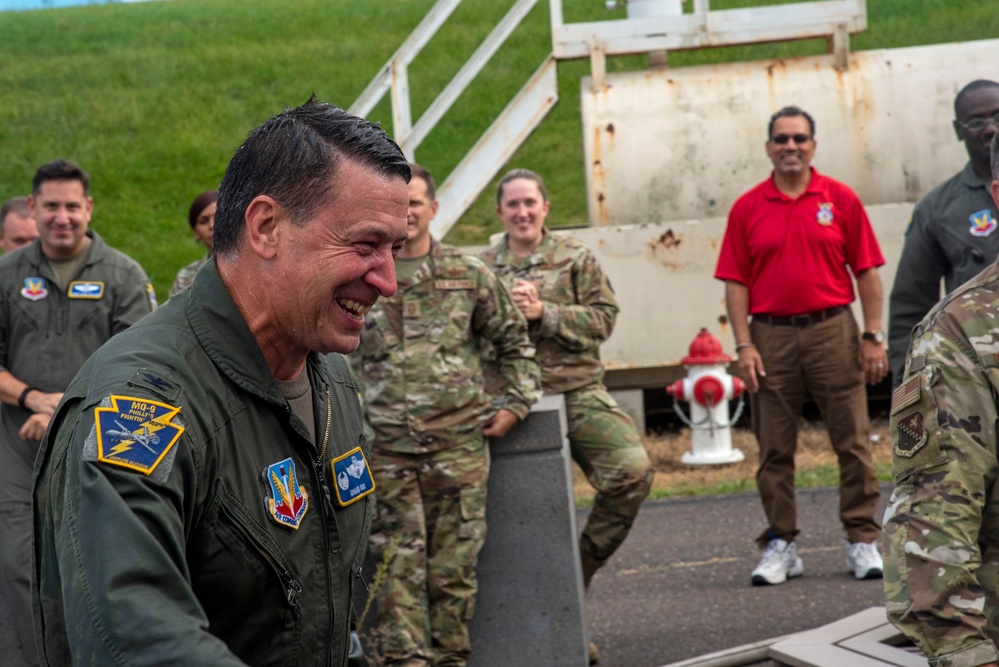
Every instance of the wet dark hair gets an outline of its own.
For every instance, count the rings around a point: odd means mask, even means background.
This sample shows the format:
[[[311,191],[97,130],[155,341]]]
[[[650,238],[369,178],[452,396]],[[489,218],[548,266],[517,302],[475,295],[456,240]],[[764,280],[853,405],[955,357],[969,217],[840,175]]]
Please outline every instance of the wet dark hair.
[[[210,190],[202,193],[194,199],[189,209],[189,224],[192,230],[196,227],[199,216],[209,205],[217,201],[218,192],[214,190]]]
[[[58,159],[40,166],[34,175],[32,187],[32,195],[39,195],[42,183],[49,181],[77,181],[81,183],[84,195],[89,196],[90,175],[74,162],[62,159]]]
[[[317,100],[314,95],[304,105],[286,110],[266,121],[250,133],[229,162],[219,188],[213,237],[215,254],[224,257],[235,252],[244,231],[244,213],[253,199],[261,195],[270,196],[288,213],[293,223],[305,225],[319,206],[335,194],[335,178],[342,160],[346,159],[373,169],[380,175],[410,180],[410,165],[401,150],[378,125],[354,116],[335,106]]]
[[[424,167],[416,163],[410,163],[410,167],[412,178],[420,178],[427,184],[427,196],[430,202],[434,201],[436,197],[436,187],[434,179],[428,170]]]
[[[534,182],[537,186],[541,195],[543,203],[549,200],[548,199],[546,187],[541,176],[535,172],[528,169],[518,168],[510,171],[505,174],[500,181],[497,188],[497,208],[501,205],[504,186],[514,180],[523,179]]]
[[[772,139],[773,135],[773,128],[775,123],[779,118],[790,117],[801,117],[805,118],[809,125],[809,132],[812,139],[814,139],[816,131],[815,122],[812,116],[797,106],[786,106],[779,110],[771,116],[768,125],[768,139]]]

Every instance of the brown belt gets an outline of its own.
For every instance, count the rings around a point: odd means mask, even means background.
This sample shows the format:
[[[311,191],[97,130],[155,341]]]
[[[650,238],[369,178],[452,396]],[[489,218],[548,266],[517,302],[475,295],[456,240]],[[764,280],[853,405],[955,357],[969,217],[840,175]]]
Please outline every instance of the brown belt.
[[[766,314],[752,314],[753,320],[766,324],[776,326],[780,326],[807,327],[827,320],[841,313],[847,309],[846,305],[839,306],[816,312],[797,315],[785,316],[777,316]]]

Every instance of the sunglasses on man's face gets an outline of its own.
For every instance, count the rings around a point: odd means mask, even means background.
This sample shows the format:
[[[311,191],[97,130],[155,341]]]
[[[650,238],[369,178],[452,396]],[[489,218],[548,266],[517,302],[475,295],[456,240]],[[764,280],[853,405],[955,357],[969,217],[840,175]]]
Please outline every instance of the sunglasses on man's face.
[[[777,134],[772,137],[771,141],[776,144],[781,145],[787,144],[792,138],[796,145],[805,143],[811,139],[810,135],[803,134],[795,134],[791,135],[785,134]]]

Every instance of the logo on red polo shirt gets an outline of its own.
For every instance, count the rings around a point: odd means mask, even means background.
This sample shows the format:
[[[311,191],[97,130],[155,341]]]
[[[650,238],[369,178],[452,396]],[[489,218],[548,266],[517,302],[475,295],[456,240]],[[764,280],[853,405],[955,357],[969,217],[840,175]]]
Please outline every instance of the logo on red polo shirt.
[[[984,209],[969,216],[971,226],[969,230],[972,235],[978,237],[984,237],[988,236],[995,230],[998,225],[996,220],[992,215],[990,210]]]
[[[819,209],[816,215],[816,219],[818,223],[824,226],[828,226],[832,224],[834,218],[833,213],[833,202],[825,202],[818,205]]]

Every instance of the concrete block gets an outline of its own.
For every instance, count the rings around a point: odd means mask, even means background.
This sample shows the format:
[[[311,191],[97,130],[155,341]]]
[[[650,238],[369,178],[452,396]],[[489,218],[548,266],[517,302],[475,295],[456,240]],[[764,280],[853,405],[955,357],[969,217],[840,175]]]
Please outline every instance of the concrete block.
[[[644,435],[646,431],[644,397],[644,393],[642,389],[623,389],[619,390],[612,390],[609,392],[619,405],[621,409],[633,419],[640,435]]]
[[[492,464],[487,507],[487,537],[478,565],[479,590],[475,615],[471,625],[472,651],[469,667],[579,667],[587,664],[587,637],[570,458],[563,396],[544,397],[524,421],[502,439],[491,441]]]

